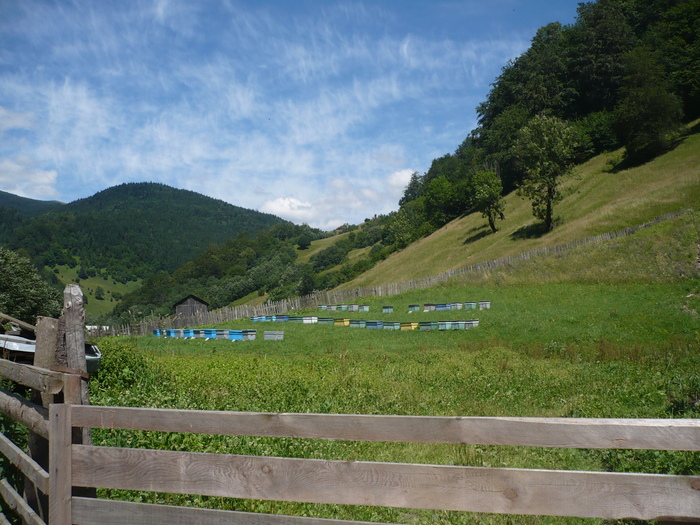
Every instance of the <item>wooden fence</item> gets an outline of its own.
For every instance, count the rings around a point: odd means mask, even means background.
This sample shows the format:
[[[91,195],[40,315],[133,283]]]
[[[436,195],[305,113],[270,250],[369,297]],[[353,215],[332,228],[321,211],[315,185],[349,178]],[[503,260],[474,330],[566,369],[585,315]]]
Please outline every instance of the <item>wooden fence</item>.
[[[598,243],[634,234],[640,230],[682,215],[690,210],[684,210],[664,215],[637,226],[576,240],[561,245],[536,249],[516,255],[483,262],[447,271],[433,276],[382,285],[351,289],[331,290],[267,303],[257,306],[243,305],[223,308],[190,316],[163,317],[148,319],[133,325],[125,325],[113,328],[103,335],[147,335],[155,329],[172,328],[182,328],[223,323],[255,316],[264,316],[285,313],[310,308],[314,308],[321,304],[347,303],[354,302],[360,298],[392,296],[414,290],[429,288],[469,273],[491,271],[495,269],[507,267],[517,262],[531,259],[540,255],[565,252],[580,246]]]
[[[240,523],[274,524],[291,522],[289,517],[211,510],[71,497],[72,486],[92,487],[251,499],[495,513],[651,520],[700,520],[700,476],[515,469],[251,456],[81,445],[71,445],[71,427],[123,428],[156,431],[345,440],[589,448],[632,448],[682,450],[700,450],[700,421],[687,419],[661,420],[436,417],[222,412],[90,406],[52,405],[50,409],[51,461],[51,525],[93,525],[165,523],[172,525]],[[298,517],[292,523],[317,524],[320,520]]]
[[[99,525],[168,523],[174,525],[241,523],[259,525],[287,524],[322,525],[360,522],[284,516],[96,499],[96,488],[117,489],[251,499],[496,513],[700,522],[700,476],[523,469],[292,458],[93,446],[90,440],[91,428],[330,440],[547,447],[700,451],[700,419],[612,419],[445,417],[224,412],[97,406],[89,406],[80,356],[73,350],[84,349],[79,329],[82,318],[81,296],[72,284],[66,289],[64,315],[60,321],[40,318],[37,324],[37,360],[47,362],[53,340],[57,359],[66,351],[69,359],[52,370],[0,360],[0,376],[34,389],[36,403],[6,391],[0,392],[0,411],[30,429],[29,453],[23,452],[5,436],[0,434],[0,452],[26,476],[24,495],[6,479],[0,480],[0,495],[25,523],[33,525]],[[0,524],[10,523],[0,514]]]

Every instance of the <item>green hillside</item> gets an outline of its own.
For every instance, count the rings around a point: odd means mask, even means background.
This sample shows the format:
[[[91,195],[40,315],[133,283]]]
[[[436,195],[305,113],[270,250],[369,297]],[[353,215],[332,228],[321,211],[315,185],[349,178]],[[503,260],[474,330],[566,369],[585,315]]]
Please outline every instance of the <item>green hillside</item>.
[[[532,217],[530,202],[512,193],[506,197],[506,220],[499,222],[499,232],[492,233],[486,221],[477,212],[453,221],[428,236],[395,253],[355,279],[340,286],[347,288],[404,281],[427,276],[485,261],[514,255],[541,247],[558,245],[589,236],[618,230],[643,223],[663,214],[688,208],[697,208],[700,198],[700,134],[695,133],[686,136],[675,149],[641,166],[616,172],[609,169],[620,157],[620,151],[600,155],[580,166],[564,180],[562,187],[563,200],[555,206],[556,224],[554,230],[545,234],[540,230],[538,221]]]
[[[86,198],[62,206],[60,210],[41,214],[14,224],[11,231],[0,231],[0,242],[13,249],[23,249],[33,257],[38,266],[56,267],[61,265],[76,266],[78,260],[88,274],[106,272],[108,276],[122,282],[132,281],[163,270],[170,271],[191,260],[212,244],[222,243],[241,233],[254,234],[273,225],[286,222],[272,215],[242,208],[191,191],[176,189],[162,184],[148,183],[131,183],[113,187]]]

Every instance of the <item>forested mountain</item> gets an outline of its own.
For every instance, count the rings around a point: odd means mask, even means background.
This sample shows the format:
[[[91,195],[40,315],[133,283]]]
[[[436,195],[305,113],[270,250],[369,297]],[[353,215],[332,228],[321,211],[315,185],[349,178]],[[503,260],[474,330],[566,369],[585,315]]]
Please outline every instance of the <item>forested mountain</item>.
[[[22,197],[0,190],[0,208],[19,211],[22,214],[29,217],[43,214],[61,209],[65,204],[58,201],[43,201]]]
[[[84,272],[104,271],[113,278],[122,282],[151,275],[159,271],[172,271],[195,257],[212,244],[221,243],[243,232],[254,234],[261,230],[285,222],[275,216],[241,208],[191,191],[181,190],[155,183],[129,183],[107,189],[90,197],[66,204],[42,214],[24,214],[14,209],[0,208],[3,227],[0,227],[0,243],[14,250],[22,250],[34,260],[37,267],[79,264]]]

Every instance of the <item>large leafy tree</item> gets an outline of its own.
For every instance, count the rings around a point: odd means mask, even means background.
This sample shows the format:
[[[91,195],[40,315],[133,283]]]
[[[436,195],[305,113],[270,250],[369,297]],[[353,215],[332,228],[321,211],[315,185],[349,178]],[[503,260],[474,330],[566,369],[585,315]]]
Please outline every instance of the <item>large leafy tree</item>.
[[[576,130],[561,119],[544,115],[537,115],[524,127],[520,130],[515,148],[517,156],[524,170],[525,175],[518,190],[520,195],[532,200],[533,216],[544,221],[545,229],[549,232],[553,227],[553,206],[561,197],[559,190],[560,178],[571,170],[575,159],[578,140]]]
[[[489,225],[493,232],[497,232],[496,219],[504,220],[505,203],[502,196],[503,186],[501,180],[494,171],[480,171],[475,173],[471,180],[471,192],[473,205],[476,210],[482,213],[482,216],[488,220]]]
[[[37,316],[50,316],[57,317],[60,313],[62,306],[62,299],[60,291],[54,289],[44,282],[30,260],[12,251],[0,246],[0,311],[28,323],[35,324]]]
[[[625,62],[627,71],[621,99],[616,109],[617,124],[626,146],[626,158],[635,161],[645,160],[660,153],[669,147],[668,135],[680,127],[682,112],[682,100],[670,91],[664,69],[652,52],[642,47],[638,47],[625,56]]]

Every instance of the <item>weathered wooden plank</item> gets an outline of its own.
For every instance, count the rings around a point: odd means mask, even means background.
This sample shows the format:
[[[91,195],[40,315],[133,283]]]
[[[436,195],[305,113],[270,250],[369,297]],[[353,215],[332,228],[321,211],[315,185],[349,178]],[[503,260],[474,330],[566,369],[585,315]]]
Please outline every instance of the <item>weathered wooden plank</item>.
[[[122,525],[126,523],[130,525],[152,525],[158,523],[166,523],[170,525],[188,525],[205,523],[210,525],[287,525],[382,525],[381,523],[276,515],[209,509],[115,501],[86,498],[73,498],[73,525]]]
[[[4,434],[0,434],[0,452],[4,455],[15,465],[33,482],[40,491],[47,493],[49,485],[49,474],[35,461],[28,455],[8,439]]]
[[[4,359],[0,359],[0,375],[12,381],[34,389],[40,392],[54,394],[60,392],[63,385],[63,379],[60,373],[37,367],[30,365],[17,363]]]
[[[49,434],[47,421],[48,415],[48,411],[40,405],[35,404],[16,394],[0,389],[0,410],[14,420],[26,426],[32,431],[48,439]]]
[[[10,521],[8,520],[7,519],[4,514],[0,513],[0,525],[11,525]]]
[[[291,437],[319,439],[402,442],[476,444],[555,447],[562,448],[616,448],[674,450],[700,450],[700,419],[628,419],[456,417],[308,414],[227,412],[118,407],[77,407],[72,416],[76,426],[87,426],[95,428],[122,428],[196,433]]]
[[[30,525],[46,525],[45,523],[24,500],[21,495],[14,490],[14,489],[6,479],[2,479],[0,482],[0,493],[8,506],[22,518],[25,524]]]
[[[15,318],[4,313],[0,312],[0,319],[4,319],[16,325],[24,330],[35,332],[36,328],[35,326]]]
[[[197,453],[73,445],[73,484],[84,486],[254,499],[498,513],[653,520],[671,516],[700,519],[700,488],[700,477],[663,475],[513,469],[320,460]]]
[[[49,489],[49,520],[52,525],[71,525],[72,466],[71,457],[71,404],[52,404],[49,409],[49,421],[51,429],[51,439],[49,443],[49,456],[51,481]]]
[[[38,317],[36,331],[36,349],[33,362],[34,366],[47,371],[53,366],[58,340],[58,320],[47,317]],[[27,502],[44,520],[48,520],[48,485],[43,489],[32,482],[31,478],[25,477],[24,496]],[[49,444],[47,439],[30,431],[28,438],[28,454],[42,469],[49,470]],[[46,392],[38,389],[33,389],[31,399],[32,401],[48,409],[49,405],[54,401],[57,391]],[[60,389],[63,382],[60,375],[56,374],[61,381]]]

